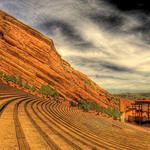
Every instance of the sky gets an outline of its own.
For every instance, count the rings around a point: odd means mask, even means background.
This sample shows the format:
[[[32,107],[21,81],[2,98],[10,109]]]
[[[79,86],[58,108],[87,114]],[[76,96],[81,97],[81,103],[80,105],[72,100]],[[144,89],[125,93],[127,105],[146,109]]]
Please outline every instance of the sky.
[[[66,60],[76,69],[86,74],[98,84],[102,87],[113,93],[128,92],[146,92],[150,91],[150,37],[150,9],[147,0],[0,0],[0,9],[12,15],[32,27],[38,30],[53,40],[57,50],[62,56]]]

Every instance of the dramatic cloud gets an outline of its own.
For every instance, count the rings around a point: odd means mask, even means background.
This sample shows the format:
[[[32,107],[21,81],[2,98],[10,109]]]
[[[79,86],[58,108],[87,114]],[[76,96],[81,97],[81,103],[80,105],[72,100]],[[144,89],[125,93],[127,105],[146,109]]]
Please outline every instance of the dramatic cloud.
[[[130,92],[138,90],[145,91],[150,90],[149,82],[150,80],[150,47],[149,43],[150,27],[150,20],[148,7],[144,10],[143,3],[133,3],[127,7],[123,4],[116,0],[111,1],[107,0],[50,0],[10,0],[4,0],[0,2],[0,9],[4,10],[33,27],[39,30],[54,40],[56,48],[61,55],[72,64],[73,67],[82,71],[87,74],[101,86],[112,91],[119,92],[124,90]]]

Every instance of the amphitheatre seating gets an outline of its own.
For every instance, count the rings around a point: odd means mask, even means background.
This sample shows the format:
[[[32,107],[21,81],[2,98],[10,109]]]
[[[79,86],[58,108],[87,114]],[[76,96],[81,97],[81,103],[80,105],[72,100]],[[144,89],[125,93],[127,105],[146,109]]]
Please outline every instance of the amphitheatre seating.
[[[97,150],[148,150],[150,149],[150,134],[145,132],[140,131],[128,126],[125,124],[115,121],[99,118],[101,117],[91,115],[90,113],[85,113],[79,110],[71,108],[64,104],[58,103],[53,100],[45,100],[6,86],[1,84],[0,89],[0,143],[1,149],[21,149],[30,150],[28,149],[39,150],[43,149],[45,150],[49,149],[58,150],[60,149],[65,150],[77,149],[82,150],[86,150],[90,149]]]

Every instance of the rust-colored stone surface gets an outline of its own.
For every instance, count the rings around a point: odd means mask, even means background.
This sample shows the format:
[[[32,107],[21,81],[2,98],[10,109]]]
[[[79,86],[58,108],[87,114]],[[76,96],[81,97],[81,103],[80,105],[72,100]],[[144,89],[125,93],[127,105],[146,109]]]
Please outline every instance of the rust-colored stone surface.
[[[120,111],[123,112],[124,112],[128,110],[128,107],[132,106],[130,105],[134,103],[133,102],[132,100],[124,99],[126,98],[121,98],[120,103]]]
[[[82,98],[86,100],[93,100],[97,102],[104,107],[109,105],[114,106],[119,106],[117,102],[111,99],[112,95],[111,95],[105,90],[100,87],[92,81],[85,75],[73,69],[70,64],[63,60],[56,50],[54,46],[53,41],[50,39],[14,18],[2,11],[0,11],[0,70],[13,75],[21,77],[23,81],[27,81],[29,83],[34,85],[38,88],[43,84],[49,84],[53,86],[60,93],[69,100],[70,99],[75,99]]]

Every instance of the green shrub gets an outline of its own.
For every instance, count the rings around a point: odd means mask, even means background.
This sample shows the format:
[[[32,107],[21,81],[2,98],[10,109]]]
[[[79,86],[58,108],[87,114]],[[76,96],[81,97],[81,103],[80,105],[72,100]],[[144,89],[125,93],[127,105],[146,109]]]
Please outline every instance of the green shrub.
[[[3,79],[8,82],[11,82],[16,83],[17,80],[15,76],[11,75],[3,74]]]
[[[59,93],[53,89],[50,85],[42,85],[39,92],[47,97],[50,96],[55,97],[53,98],[58,98],[59,97]]]
[[[113,108],[112,112],[113,116],[113,118],[117,118],[115,119],[120,118],[121,114],[122,113],[118,110],[114,108]]]
[[[84,81],[84,84],[88,86],[92,85],[91,84],[90,81],[86,80],[88,81]]]
[[[78,105],[78,109],[82,109],[83,106],[85,102],[83,101],[85,100],[80,99],[77,101]]]
[[[92,101],[90,101],[88,102],[90,106],[90,110],[96,110],[97,106],[99,106],[96,102]]]
[[[30,85],[30,90],[33,92],[37,91],[36,90],[36,88],[33,84],[31,87]]]
[[[18,78],[17,79],[16,84],[20,86],[21,87],[23,87],[22,79],[20,77]]]
[[[50,95],[49,94],[49,90],[48,86],[42,85],[40,89],[40,93],[46,96]]]
[[[17,78],[14,76],[12,75],[9,77],[11,82],[16,83],[17,82]]]
[[[0,74],[0,78],[1,78],[6,81],[9,82],[17,83],[15,82],[17,82],[17,78],[13,75],[9,75],[4,73],[4,72],[1,71]]]
[[[32,85],[30,85],[26,82],[27,83],[23,83],[20,77],[17,78],[16,76],[12,75],[5,74],[4,72],[0,71],[0,78],[6,81],[7,82],[11,82],[15,83],[21,87],[23,87],[30,90],[34,92],[35,90],[36,92],[36,87]]]
[[[26,83],[23,84],[23,87],[27,89],[31,89],[30,85],[26,82]]]
[[[84,104],[82,107],[82,108],[84,112],[88,112],[90,110],[90,106],[87,102],[87,104]]]
[[[88,112],[90,109],[90,103],[87,101],[85,101],[81,99],[80,99],[76,102],[78,102],[78,109],[82,109],[83,111]]]
[[[115,108],[109,107],[108,108],[104,110],[104,114],[105,113],[110,116],[116,119],[120,117],[121,114],[119,110]]]
[[[86,112],[90,110],[92,110],[98,112],[102,112],[102,107],[99,106],[96,102],[92,101],[86,101],[81,99],[79,100],[78,101],[78,107],[79,109],[83,109],[83,111],[87,111]]]
[[[3,78],[4,73],[1,71],[0,74],[0,78]]]
[[[99,106],[96,102],[92,101],[86,101],[82,99],[80,99],[76,102],[79,102],[77,103],[78,109],[82,109],[83,111],[88,112],[90,110],[96,111],[98,113],[102,113],[106,114],[111,117],[115,118],[119,118],[121,114],[119,110],[115,108],[111,107],[106,108]]]
[[[96,112],[100,113],[104,113],[104,108],[98,105],[97,104],[95,111],[96,109]]]
[[[3,76],[3,81],[4,79],[7,83],[9,81],[8,77],[5,73]]]
[[[74,107],[78,106],[77,105],[75,102],[71,101],[70,102],[70,106]]]
[[[54,97],[55,100],[58,99],[59,95],[59,93],[55,91],[54,91],[52,95],[50,96]]]

